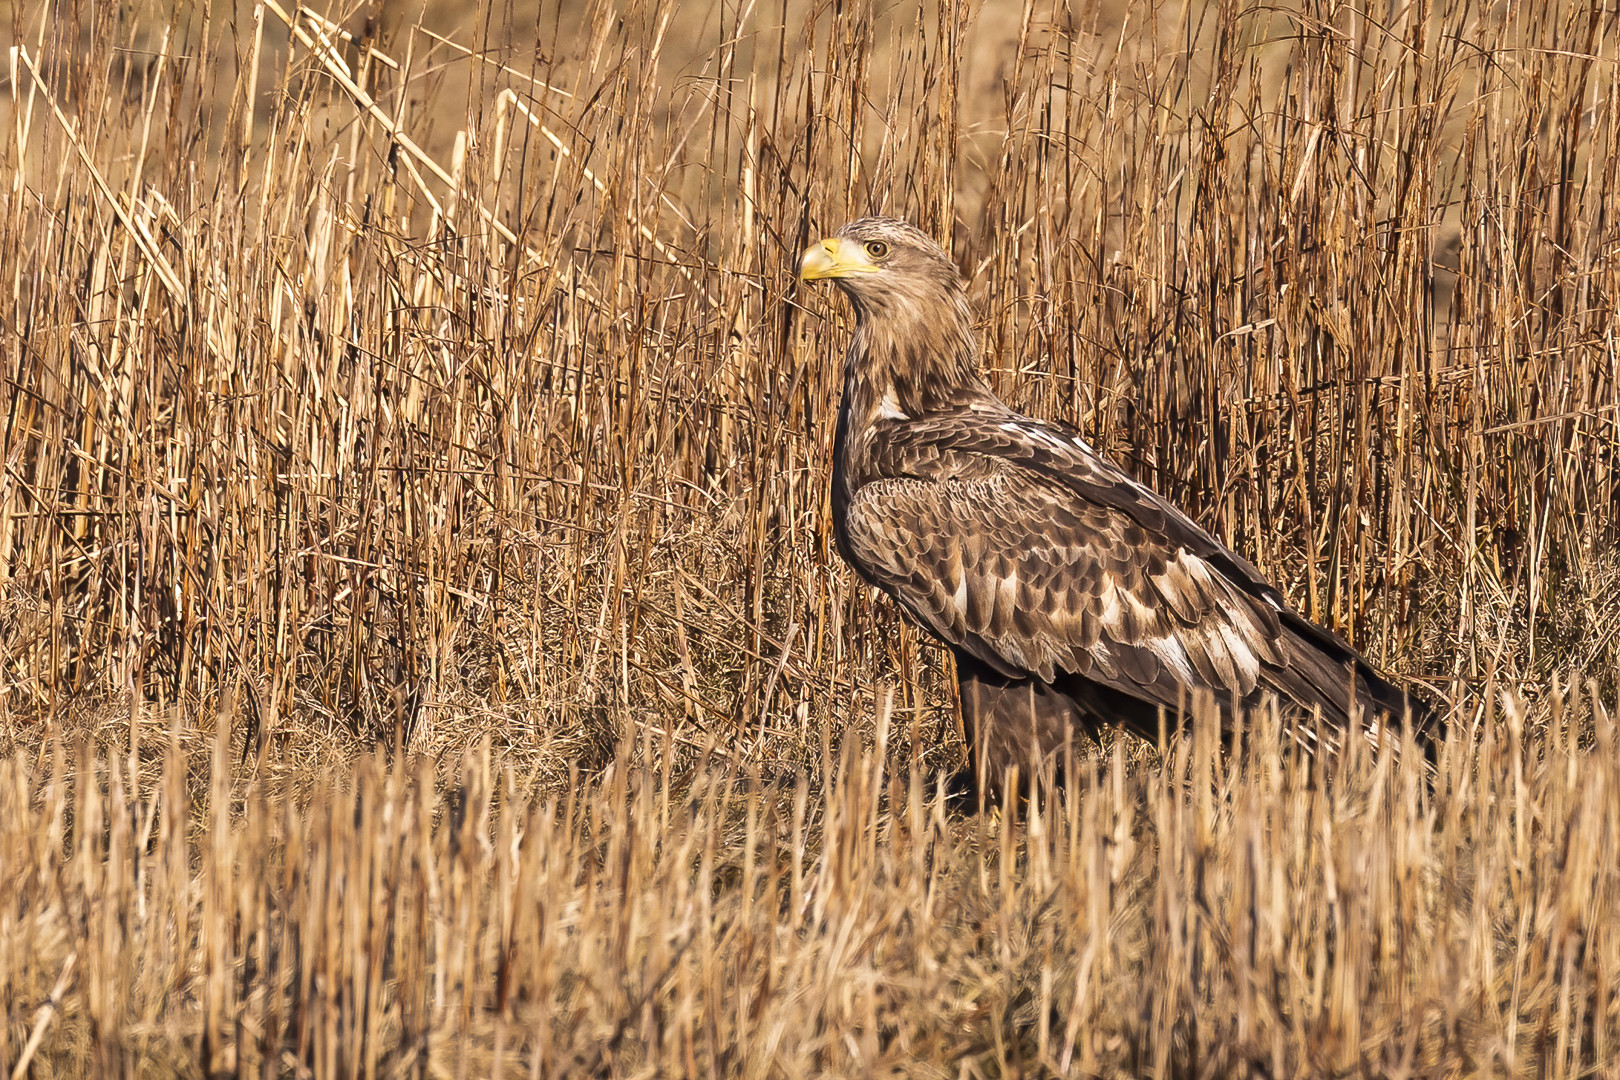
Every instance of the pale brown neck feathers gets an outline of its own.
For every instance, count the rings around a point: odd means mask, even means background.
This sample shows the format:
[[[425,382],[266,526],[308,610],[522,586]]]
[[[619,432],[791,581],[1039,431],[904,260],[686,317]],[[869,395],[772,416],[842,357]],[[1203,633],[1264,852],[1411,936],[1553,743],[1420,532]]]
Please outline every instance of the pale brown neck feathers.
[[[855,297],[857,326],[845,368],[845,406],[857,431],[882,419],[912,419],[995,399],[979,374],[979,350],[965,293],[957,287],[929,297],[913,297],[900,291],[879,297]]]

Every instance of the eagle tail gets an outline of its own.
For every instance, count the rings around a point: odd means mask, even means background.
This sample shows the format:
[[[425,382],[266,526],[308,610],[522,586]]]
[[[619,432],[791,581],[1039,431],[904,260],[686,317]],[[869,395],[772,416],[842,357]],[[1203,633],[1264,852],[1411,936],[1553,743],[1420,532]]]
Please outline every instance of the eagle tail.
[[[1325,722],[1340,729],[1349,728],[1352,695],[1360,715],[1359,728],[1371,736],[1381,727],[1411,731],[1426,760],[1436,761],[1439,720],[1430,704],[1382,675],[1370,662],[1340,639],[1296,616],[1286,620],[1283,637],[1284,653],[1282,669],[1274,674],[1271,689],[1281,698],[1291,701],[1304,713],[1319,708]]]
[[[1060,783],[1066,743],[1082,736],[1094,737],[1105,727],[1122,727],[1153,743],[1159,738],[1161,705],[1080,676],[1066,675],[1054,685],[1036,678],[1004,676],[968,654],[956,652],[962,718],[969,747],[973,788],[992,802],[1005,795],[1009,769],[1016,767],[1023,785],[1034,770],[1039,776],[1049,772]],[[1431,769],[1436,762],[1438,724],[1431,706],[1382,676],[1368,662],[1342,644],[1332,653],[1303,636],[1284,632],[1286,664],[1243,705],[1257,708],[1269,695],[1281,702],[1290,722],[1307,725],[1313,711],[1320,714],[1325,732],[1348,731],[1352,670],[1361,730],[1372,735],[1379,725],[1408,726]],[[1314,733],[1298,728],[1299,744],[1314,755],[1317,749]],[[1230,700],[1218,701],[1224,727],[1230,728]]]

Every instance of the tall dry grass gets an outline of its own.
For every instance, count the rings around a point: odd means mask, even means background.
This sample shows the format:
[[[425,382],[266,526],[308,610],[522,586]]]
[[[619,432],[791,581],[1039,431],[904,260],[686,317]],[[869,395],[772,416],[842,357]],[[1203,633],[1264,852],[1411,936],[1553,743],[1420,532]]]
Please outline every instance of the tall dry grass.
[[[1246,1071],[1575,1073],[1606,1065],[1615,1041],[1613,743],[1601,709],[1547,721],[1560,674],[1613,696],[1616,562],[1616,13],[1594,5],[1125,5],[880,9],[868,5],[497,7],[449,42],[376,9],[327,15],[273,4],[176,9],[150,4],[14,7],[0,118],[0,343],[6,366],[0,512],[0,746],[13,760],[2,873],[4,1059],[44,1070],[316,1072],[512,1069],[862,1072],[892,1058],[948,1070]],[[1169,770],[1134,747],[1105,747],[1063,809],[1037,825],[964,822],[927,800],[933,774],[961,762],[941,656],[849,576],[830,545],[826,475],[846,312],[794,286],[797,252],[820,232],[868,211],[905,215],[947,240],[972,278],[993,384],[1020,408],[1068,420],[1273,575],[1301,608],[1454,704],[1460,740],[1436,794],[1356,764],[1323,789],[1189,740]]]
[[[1561,719],[1534,741],[1513,705],[1448,744],[1434,793],[1416,768],[1366,754],[1316,778],[1263,721],[1242,756],[1220,757],[1215,719],[1172,744],[1163,769],[1135,768],[1121,749],[1072,771],[1066,797],[1024,818],[955,815],[921,769],[885,765],[895,716],[880,709],[876,748],[830,750],[816,775],[776,785],[758,771],[683,770],[679,747],[644,728],[609,772],[554,795],[484,743],[459,762],[387,769],[376,756],[317,776],[305,800],[236,774],[223,737],[201,775],[179,722],[154,785],[133,760],[54,738],[36,762],[14,758],[0,787],[0,838],[9,862],[0,884],[0,960],[10,1007],[0,1055],[37,1075],[266,1076],[1586,1076],[1610,1074],[1620,1043],[1620,778],[1613,722],[1600,710],[1593,753]]]

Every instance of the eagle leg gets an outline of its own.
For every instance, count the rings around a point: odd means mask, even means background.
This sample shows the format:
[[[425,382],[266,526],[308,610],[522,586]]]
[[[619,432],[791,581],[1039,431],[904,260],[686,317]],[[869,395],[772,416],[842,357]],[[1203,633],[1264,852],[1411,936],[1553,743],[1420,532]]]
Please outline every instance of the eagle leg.
[[[992,803],[1007,795],[1008,770],[1017,767],[1016,785],[1026,785],[1031,774],[1060,785],[1066,743],[1094,730],[1081,706],[1068,694],[1036,678],[1012,678],[1000,674],[973,657],[957,653],[957,666],[962,718],[969,747],[973,788]]]
[[[1017,678],[1003,675],[971,656],[955,650],[961,711],[970,753],[972,788],[987,802],[1000,802],[1007,793],[1008,770],[1016,766],[1019,786],[1026,786],[1032,774],[1061,789],[1066,746],[1081,737],[1094,739],[1105,727],[1122,727],[1152,742],[1158,739],[1160,723],[1158,706],[1080,676],[1065,675],[1054,685],[1033,677]]]

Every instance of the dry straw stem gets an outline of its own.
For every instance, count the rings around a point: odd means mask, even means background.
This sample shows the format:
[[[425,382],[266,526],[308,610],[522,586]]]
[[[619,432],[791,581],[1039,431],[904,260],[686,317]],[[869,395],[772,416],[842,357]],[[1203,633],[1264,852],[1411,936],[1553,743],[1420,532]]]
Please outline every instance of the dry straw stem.
[[[962,815],[948,808],[930,775],[885,764],[892,714],[879,711],[876,754],[846,742],[812,780],[680,766],[681,749],[648,734],[620,745],[608,775],[544,796],[481,743],[458,762],[390,767],[375,757],[319,774],[303,798],[236,774],[223,738],[201,777],[177,730],[148,785],[135,762],[59,737],[9,762],[0,792],[0,841],[12,855],[0,884],[0,979],[20,1004],[0,1053],[16,1046],[35,1007],[53,1018],[50,1038],[29,1040],[36,1075],[509,1076],[1284,1076],[1596,1075],[1620,1049],[1620,806],[1613,722],[1599,711],[1594,754],[1556,710],[1544,738],[1525,738],[1521,707],[1510,699],[1482,726],[1449,742],[1432,792],[1420,770],[1365,751],[1317,776],[1265,716],[1238,753],[1223,755],[1214,715],[1166,746],[1162,768],[1141,769],[1119,750],[1074,767],[1063,797],[1020,818]]]
[[[1430,6],[989,3],[882,9],[860,2],[727,7],[511,5],[457,31],[259,6],[238,22],[140,0],[84,11],[18,8],[0,117],[0,744],[19,776],[0,826],[35,868],[70,859],[69,877],[5,876],[3,1061],[20,1061],[58,978],[80,1009],[49,1012],[29,1070],[209,1071],[239,1060],[298,1075],[434,1060],[461,1074],[543,1066],[628,1073],[693,1047],[686,1071],[857,1071],[908,1058],[942,1070],[1069,1069],[1385,1072],[1576,1071],[1612,1055],[1615,976],[1610,938],[1613,740],[1591,698],[1612,698],[1620,609],[1615,543],[1620,69],[1615,10],[1566,2]],[[1365,762],[1331,788],[1287,787],[1259,744],[1241,766],[1207,748],[1166,764],[1137,744],[1091,747],[1062,824],[960,821],[928,801],[936,773],[963,760],[942,656],[850,576],[833,550],[825,492],[847,311],[795,288],[797,253],[820,233],[870,211],[909,217],[945,240],[971,278],[990,380],[1017,407],[1069,422],[1274,577],[1298,606],[1452,704],[1466,739],[1433,801]],[[396,936],[346,859],[369,843],[365,874],[398,876]],[[491,925],[521,943],[531,982],[489,958]],[[450,811],[465,755],[491,811]],[[505,890],[544,853],[543,912]],[[1596,690],[1563,717],[1551,688],[1562,674]]]

